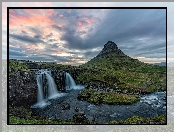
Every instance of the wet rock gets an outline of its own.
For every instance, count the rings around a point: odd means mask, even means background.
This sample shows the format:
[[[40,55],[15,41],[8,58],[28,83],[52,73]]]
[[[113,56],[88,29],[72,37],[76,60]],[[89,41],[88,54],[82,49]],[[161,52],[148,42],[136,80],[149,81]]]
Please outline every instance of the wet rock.
[[[79,110],[79,108],[75,107],[75,111],[78,112]]]
[[[80,112],[76,114],[73,116],[73,121],[77,123],[84,124],[88,124],[89,121],[88,120],[85,114],[83,113],[85,112]]]
[[[127,93],[127,90],[125,90],[121,91],[125,94]]]
[[[61,109],[64,110],[70,110],[70,104],[69,103],[65,103],[61,105]]]

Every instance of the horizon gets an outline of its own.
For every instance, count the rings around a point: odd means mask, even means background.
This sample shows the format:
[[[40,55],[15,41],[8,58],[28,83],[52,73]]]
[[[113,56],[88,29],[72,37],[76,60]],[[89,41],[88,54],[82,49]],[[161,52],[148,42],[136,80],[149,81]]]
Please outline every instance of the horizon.
[[[10,9],[9,12],[9,59],[13,58],[21,60],[41,61],[49,61],[67,65],[80,65],[86,63],[98,54],[102,49],[105,43],[110,40],[116,43],[119,49],[121,49],[124,53],[132,58],[135,58],[145,63],[156,63],[166,61],[166,9],[157,9],[153,10],[149,9],[115,9],[117,10],[109,9],[106,10],[102,9],[63,9]]]
[[[54,63],[64,65],[77,66],[79,66],[85,64],[85,63],[77,65],[75,64],[71,65],[69,64],[65,64],[59,63],[52,61],[37,61],[27,60],[23,60],[12,58],[8,60],[10,60],[24,61],[36,62],[39,62],[44,63],[42,62],[47,63]],[[152,65],[164,63],[168,64],[172,62],[166,62],[167,61],[163,62],[154,62],[156,63],[150,62],[143,62],[146,64],[154,64]],[[171,63],[173,63],[174,65],[174,62]],[[141,60],[141,62],[142,62],[142,61]]]

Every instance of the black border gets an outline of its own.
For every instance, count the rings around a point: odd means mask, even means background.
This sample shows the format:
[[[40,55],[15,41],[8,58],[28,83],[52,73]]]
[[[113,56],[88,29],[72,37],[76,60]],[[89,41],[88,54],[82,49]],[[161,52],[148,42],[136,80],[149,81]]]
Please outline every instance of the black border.
[[[20,124],[10,124],[9,119],[9,79],[8,81],[9,77],[9,10],[12,9],[165,9],[166,11],[166,106],[167,104],[167,7],[7,7],[7,125],[22,125]],[[21,124],[24,125],[118,125],[116,124]],[[166,124],[118,124],[121,125],[167,125],[167,105],[166,107]]]

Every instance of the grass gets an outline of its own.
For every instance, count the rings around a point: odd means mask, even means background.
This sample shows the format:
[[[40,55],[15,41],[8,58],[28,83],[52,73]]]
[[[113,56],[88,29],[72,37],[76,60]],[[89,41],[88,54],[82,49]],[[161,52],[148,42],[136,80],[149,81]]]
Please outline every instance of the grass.
[[[138,116],[133,116],[125,120],[121,120],[117,121],[119,120],[115,120],[105,123],[108,124],[155,124],[153,125],[157,124],[159,125],[166,124],[167,123],[166,119],[166,115],[158,115],[152,118],[145,118]]]
[[[75,124],[75,122],[63,122],[59,120],[54,120],[44,119],[40,120],[42,119],[27,119],[11,116],[10,117],[10,124]]]
[[[134,103],[139,101],[140,99],[140,97],[136,95],[119,94],[118,93],[110,92],[99,92],[95,90],[90,88],[91,89],[87,89],[82,92],[78,97],[80,99],[86,100],[87,101],[91,103],[98,104],[102,103],[107,104],[124,104],[126,105]]]

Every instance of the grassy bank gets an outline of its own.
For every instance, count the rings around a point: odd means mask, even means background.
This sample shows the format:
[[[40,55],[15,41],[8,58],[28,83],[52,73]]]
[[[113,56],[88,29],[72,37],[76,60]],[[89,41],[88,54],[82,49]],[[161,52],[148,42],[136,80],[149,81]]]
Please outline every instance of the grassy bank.
[[[86,100],[87,101],[91,103],[98,104],[102,103],[107,104],[131,104],[136,102],[140,100],[140,97],[136,95],[134,95],[120,94],[113,92],[99,92],[95,90],[90,88],[91,89],[87,89],[82,92],[78,97],[80,99]]]

